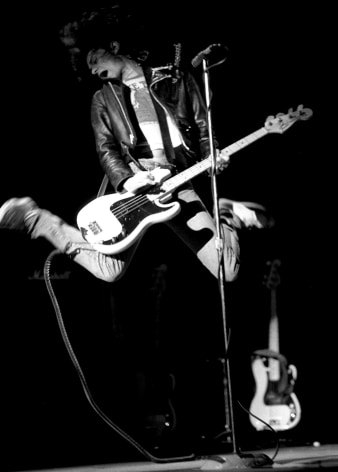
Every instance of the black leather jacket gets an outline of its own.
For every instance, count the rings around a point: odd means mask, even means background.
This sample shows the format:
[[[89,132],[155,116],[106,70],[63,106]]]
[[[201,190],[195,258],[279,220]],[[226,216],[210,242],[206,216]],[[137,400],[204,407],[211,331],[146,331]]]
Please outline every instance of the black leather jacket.
[[[114,81],[108,81],[93,95],[91,110],[91,121],[94,132],[99,160],[110,183],[116,191],[123,191],[122,183],[134,174],[128,164],[132,161],[137,162],[138,158],[136,144],[140,135],[140,130],[129,97],[129,88],[120,82]],[[207,123],[207,111],[205,102],[198,84],[192,74],[188,71],[176,71],[172,74],[155,71],[150,68],[145,68],[144,72],[158,116],[163,112],[163,106],[174,120],[181,134],[185,151],[192,165],[197,161],[208,156],[210,150]],[[168,131],[162,129],[162,134]]]

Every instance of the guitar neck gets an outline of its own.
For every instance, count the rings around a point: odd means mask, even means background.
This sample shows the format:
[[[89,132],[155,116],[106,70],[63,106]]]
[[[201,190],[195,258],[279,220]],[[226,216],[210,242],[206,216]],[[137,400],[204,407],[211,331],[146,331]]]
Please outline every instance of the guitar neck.
[[[269,329],[269,349],[270,349],[276,352],[279,352],[279,323],[277,315],[277,311],[276,306],[277,308],[276,297],[276,290],[272,288],[271,293],[271,313]]]
[[[212,164],[211,158],[208,157],[187,169],[175,176],[165,181],[162,185],[162,189],[164,193],[161,193],[161,198],[167,194],[170,194],[180,186],[189,181],[195,177],[211,168]],[[263,127],[258,130],[232,144],[221,151],[224,155],[225,154],[229,156],[237,152],[259,139],[268,134],[268,131]]]
[[[269,349],[279,354],[279,324],[277,314],[277,308],[276,289],[271,289],[271,314],[269,328]],[[270,358],[269,362],[270,376],[270,380],[278,380],[280,377],[280,365],[278,360]]]
[[[273,116],[267,118],[265,126],[232,144],[222,150],[222,154],[229,156],[235,153],[269,133],[284,133],[292,124],[298,120],[308,120],[312,115],[312,110],[303,108],[303,105],[299,105],[296,111],[294,112],[290,109],[287,115],[278,114],[275,119]],[[170,194],[181,185],[212,167],[212,162],[210,156],[177,175],[165,181],[161,186],[161,195],[157,198],[160,199]]]

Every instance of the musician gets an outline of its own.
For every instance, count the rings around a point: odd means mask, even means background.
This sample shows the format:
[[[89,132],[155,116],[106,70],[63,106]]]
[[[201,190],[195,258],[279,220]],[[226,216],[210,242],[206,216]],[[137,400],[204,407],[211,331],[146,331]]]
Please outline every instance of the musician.
[[[207,124],[207,110],[203,95],[189,67],[152,68],[144,53],[131,46],[129,30],[118,23],[115,28],[110,27],[112,37],[96,32],[95,41],[86,52],[86,62],[89,71],[100,79],[102,85],[92,96],[90,117],[99,161],[109,184],[108,189],[123,195],[126,191],[134,194],[156,192],[159,185],[152,172],[159,167],[167,169],[175,175],[210,155],[210,146]],[[29,197],[9,199],[0,209],[0,223],[2,227],[25,230],[32,240],[41,237],[46,239],[57,249],[66,254],[96,277],[108,282],[114,282],[124,274],[139,243],[140,237],[131,246],[115,255],[108,255],[95,249],[85,241],[80,231],[46,209],[41,208]],[[180,203],[181,210],[173,219],[169,219],[163,223],[179,237],[213,276],[218,277],[220,260],[216,246],[217,231],[214,219],[194,187],[193,182],[189,181],[173,192],[172,199]],[[240,265],[240,252],[238,229],[247,228],[265,228],[273,226],[273,220],[266,212],[263,206],[256,204],[244,204],[221,198],[219,205],[223,243],[225,280],[229,282],[237,278]],[[221,152],[215,136],[214,141],[220,172],[228,165],[228,157]]]

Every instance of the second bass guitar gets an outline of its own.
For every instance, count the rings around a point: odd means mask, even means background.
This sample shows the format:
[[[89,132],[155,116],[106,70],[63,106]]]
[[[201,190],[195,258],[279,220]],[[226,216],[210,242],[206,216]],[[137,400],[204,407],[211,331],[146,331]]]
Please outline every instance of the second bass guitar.
[[[270,267],[270,271],[264,283],[270,290],[271,313],[269,327],[269,348],[253,352],[252,370],[255,381],[256,390],[250,406],[250,420],[253,427],[258,431],[269,429],[270,426],[277,431],[288,430],[295,427],[299,422],[301,418],[301,408],[297,397],[293,390],[297,375],[297,368],[293,365],[289,365],[286,358],[279,351],[279,325],[276,306],[276,290],[279,283],[279,276],[278,269],[281,261],[277,259],[268,263]]]

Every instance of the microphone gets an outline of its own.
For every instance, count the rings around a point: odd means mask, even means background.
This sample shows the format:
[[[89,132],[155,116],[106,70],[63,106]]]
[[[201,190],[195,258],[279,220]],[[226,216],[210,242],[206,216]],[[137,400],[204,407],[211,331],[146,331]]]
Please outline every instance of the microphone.
[[[219,47],[223,47],[222,44],[216,43],[217,44],[212,44],[205,49],[200,52],[192,59],[191,64],[194,68],[198,67],[204,58],[205,57],[209,55],[214,49]]]

